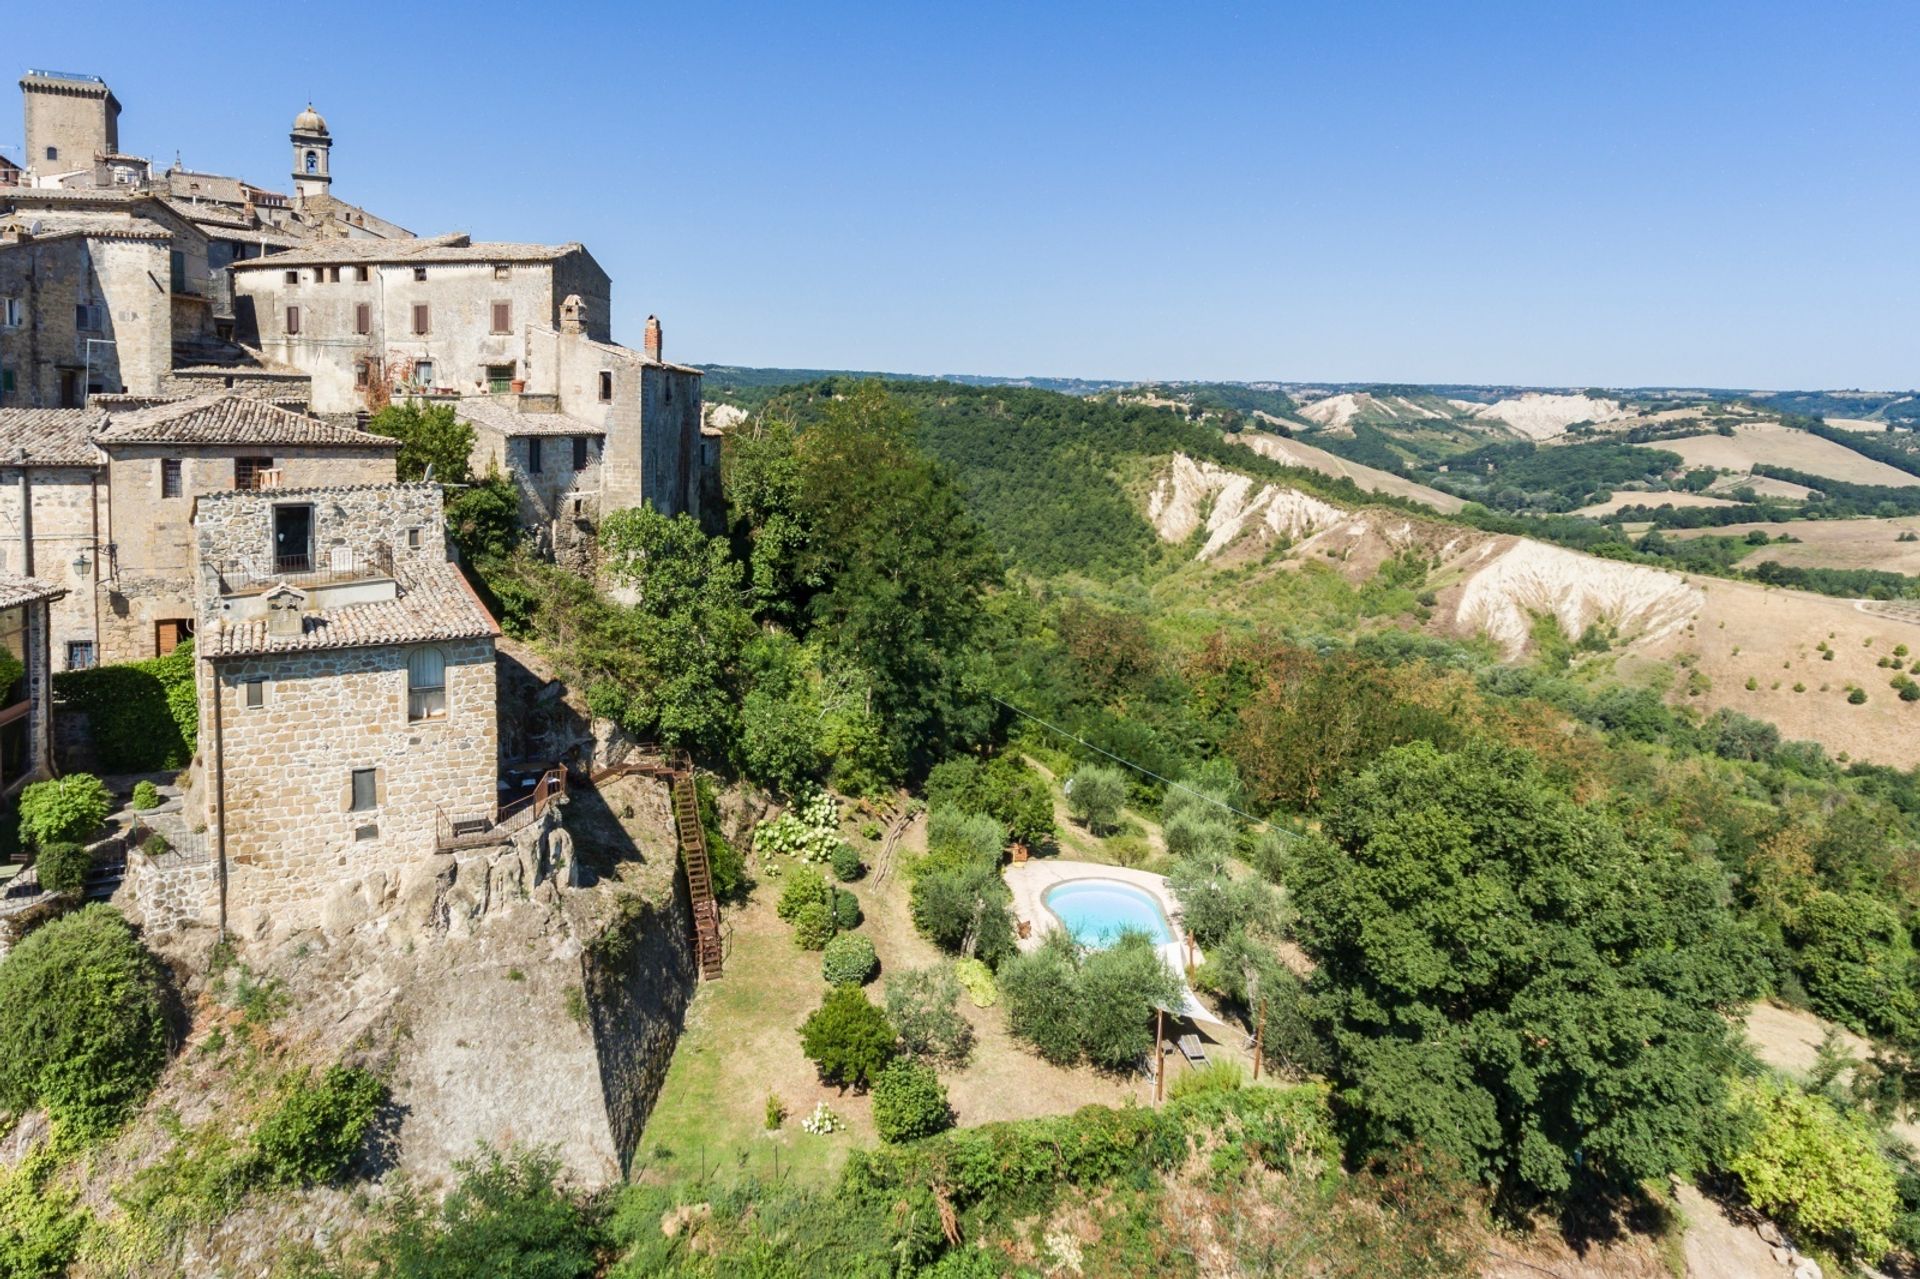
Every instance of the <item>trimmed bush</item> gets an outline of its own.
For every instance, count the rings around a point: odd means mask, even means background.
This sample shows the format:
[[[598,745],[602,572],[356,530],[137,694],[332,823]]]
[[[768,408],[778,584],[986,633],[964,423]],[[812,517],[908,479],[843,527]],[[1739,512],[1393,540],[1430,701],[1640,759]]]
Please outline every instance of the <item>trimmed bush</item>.
[[[830,985],[863,985],[873,977],[878,963],[875,949],[871,941],[864,935],[848,932],[835,937],[825,945],[823,960],[823,976]]]
[[[955,977],[973,1005],[980,1008],[992,1007],[998,1000],[999,992],[993,971],[979,959],[963,958],[954,961],[953,968]]]
[[[191,759],[197,735],[197,697],[195,688],[193,645],[188,641],[167,655],[146,660],[57,673],[52,677],[55,691],[69,709],[79,710],[87,716],[98,766],[109,773],[162,771],[184,767]]]
[[[284,1083],[280,1102],[259,1125],[254,1137],[255,1150],[267,1175],[278,1182],[306,1187],[339,1180],[358,1153],[388,1092],[383,1082],[365,1070],[334,1065],[315,1081],[309,1072],[301,1072]]]
[[[939,964],[926,968],[909,970],[890,975],[886,981],[886,1011],[899,1033],[904,1050],[916,1056],[956,1064],[964,1063],[970,1052],[974,1035],[970,1023],[956,1010],[961,986],[951,964]]]
[[[898,1060],[886,1067],[874,1081],[872,1091],[872,1111],[877,1131],[884,1141],[901,1142],[930,1136],[952,1126],[953,1118],[945,1089],[931,1067],[914,1061]]]
[[[843,842],[833,852],[830,859],[830,865],[836,879],[843,883],[854,881],[860,877],[864,868],[857,850],[850,845]]]
[[[159,966],[117,910],[95,904],[47,924],[21,942],[0,966],[0,1107],[17,1111],[42,1104],[57,1123],[82,1139],[101,1135],[118,1125],[149,1093],[166,1059],[166,1031]]]
[[[85,773],[73,773],[66,776],[29,785],[21,793],[18,805],[21,835],[38,848],[61,842],[81,842],[95,833],[112,810],[111,796],[99,778]]]
[[[832,896],[832,915],[837,928],[844,930],[856,928],[861,923],[863,916],[858,899],[852,892],[844,889],[835,889]]]
[[[814,1063],[823,1081],[859,1088],[867,1086],[897,1055],[897,1033],[883,1011],[874,1005],[859,986],[836,986],[827,994],[821,1006],[808,1017],[800,1029],[804,1054]]]
[[[157,807],[163,802],[163,798],[154,783],[149,780],[143,779],[135,784],[131,796],[131,807],[137,811],[146,811]]]
[[[70,842],[56,842],[43,847],[36,857],[35,866],[41,886],[51,891],[63,893],[79,891],[84,885],[86,876],[92,864],[92,856],[84,846]]]
[[[814,900],[801,907],[793,922],[795,944],[803,950],[823,950],[833,938],[837,930],[832,915],[826,905]]]
[[[776,916],[785,921],[794,922],[802,908],[815,902],[830,909],[832,901],[831,891],[825,879],[817,869],[809,866],[801,866],[793,869],[786,879],[776,906]]]

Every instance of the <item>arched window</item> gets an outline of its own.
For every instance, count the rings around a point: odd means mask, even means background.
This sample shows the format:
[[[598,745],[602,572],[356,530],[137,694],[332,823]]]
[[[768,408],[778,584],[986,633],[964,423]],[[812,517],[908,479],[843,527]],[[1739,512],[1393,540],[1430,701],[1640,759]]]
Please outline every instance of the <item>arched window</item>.
[[[313,150],[306,151],[305,160],[306,172],[310,174],[315,174],[318,170],[318,156],[317,152]]]
[[[410,651],[408,658],[408,720],[442,719],[446,716],[445,660],[443,652],[436,648],[421,648]]]

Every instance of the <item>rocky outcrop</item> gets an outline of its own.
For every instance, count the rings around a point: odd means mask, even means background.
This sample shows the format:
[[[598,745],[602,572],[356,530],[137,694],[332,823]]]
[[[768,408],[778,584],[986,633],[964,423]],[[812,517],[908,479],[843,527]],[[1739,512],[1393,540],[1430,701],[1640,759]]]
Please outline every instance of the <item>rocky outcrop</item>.
[[[1273,484],[1257,485],[1253,479],[1210,462],[1196,460],[1177,453],[1148,496],[1148,517],[1163,541],[1183,542],[1203,526],[1208,535],[1196,558],[1208,559],[1251,533],[1269,541],[1281,538],[1294,540],[1313,535],[1340,522],[1348,514],[1335,506],[1292,489]]]

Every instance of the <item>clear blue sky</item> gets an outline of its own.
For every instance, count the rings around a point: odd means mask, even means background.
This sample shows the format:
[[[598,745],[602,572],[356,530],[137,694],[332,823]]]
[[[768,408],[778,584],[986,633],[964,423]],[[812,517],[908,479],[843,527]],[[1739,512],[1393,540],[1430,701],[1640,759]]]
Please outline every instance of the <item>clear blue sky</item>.
[[[1128,378],[1294,379],[1909,388],[1920,381],[1920,4],[1879,3],[944,4],[329,4],[296,21],[291,8],[9,0],[6,44],[18,64],[102,74],[122,99],[125,148],[286,187],[289,121],[310,95],[333,127],[335,191],[419,231],[587,244],[615,279],[615,335],[634,343],[649,311],[663,317],[670,357],[746,364]],[[18,108],[0,126],[0,150],[18,152]]]

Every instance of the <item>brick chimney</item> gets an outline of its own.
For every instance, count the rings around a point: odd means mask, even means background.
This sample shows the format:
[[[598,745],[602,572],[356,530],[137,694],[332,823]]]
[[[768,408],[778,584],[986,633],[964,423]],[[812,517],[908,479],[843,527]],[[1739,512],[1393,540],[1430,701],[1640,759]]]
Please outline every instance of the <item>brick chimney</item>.
[[[659,362],[662,358],[662,328],[656,316],[649,315],[646,323],[643,348],[646,357]]]

